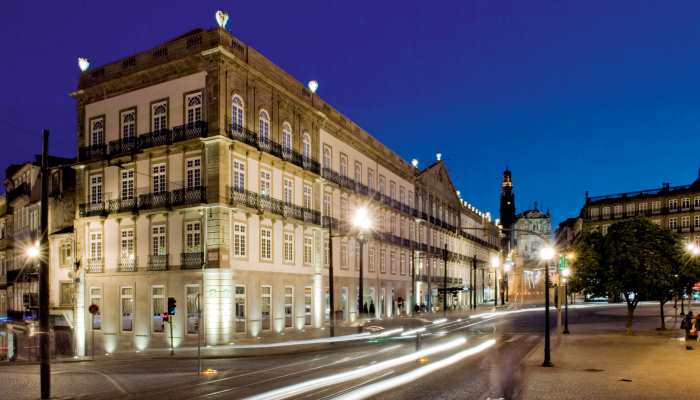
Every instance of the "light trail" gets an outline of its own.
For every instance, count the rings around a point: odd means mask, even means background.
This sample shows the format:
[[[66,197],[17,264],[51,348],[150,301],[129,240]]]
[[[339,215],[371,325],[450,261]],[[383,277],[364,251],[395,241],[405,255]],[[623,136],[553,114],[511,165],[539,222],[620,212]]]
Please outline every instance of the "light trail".
[[[279,400],[298,395],[324,387],[349,381],[378,373],[382,371],[415,361],[423,357],[452,349],[462,345],[467,341],[465,337],[461,337],[450,341],[446,343],[438,345],[403,356],[360,368],[288,386],[246,398],[249,400]]]
[[[401,337],[409,336],[410,335],[414,335],[418,333],[421,333],[426,331],[426,327],[421,327],[419,328],[406,331],[401,334]]]
[[[490,339],[477,346],[467,349],[441,360],[419,368],[410,372],[382,381],[372,384],[337,397],[335,399],[348,400],[355,400],[364,399],[397,387],[403,385],[412,383],[421,378],[429,374],[456,363],[466,358],[484,351],[496,344],[495,339]]]
[[[320,344],[335,343],[362,340],[366,340],[385,337],[397,334],[403,331],[403,328],[397,328],[376,334],[372,334],[368,332],[342,336],[313,339],[303,340],[295,340],[275,343],[257,344],[236,344],[229,346],[229,348],[238,349],[259,349],[274,348],[294,346]]]

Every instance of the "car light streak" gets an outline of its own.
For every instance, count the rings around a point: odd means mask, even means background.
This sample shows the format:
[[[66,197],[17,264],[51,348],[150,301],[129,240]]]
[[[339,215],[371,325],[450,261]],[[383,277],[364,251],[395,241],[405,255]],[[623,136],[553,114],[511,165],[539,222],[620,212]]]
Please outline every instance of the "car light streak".
[[[425,332],[426,330],[426,328],[424,327],[420,327],[422,328],[413,329],[402,333],[401,336],[403,337],[411,335],[416,335],[414,334]]]
[[[440,318],[442,319],[438,319],[433,321],[433,325],[436,325],[441,324],[447,322],[447,318]]]
[[[248,398],[248,400],[277,400],[299,395],[314,390],[327,386],[341,383],[371,375],[405,364],[413,362],[423,357],[452,349],[466,343],[466,338],[461,337],[442,344],[403,356],[360,368],[292,385],[257,395]]]
[[[456,363],[468,357],[479,353],[493,346],[496,342],[493,338],[473,347],[462,351],[439,361],[424,366],[402,375],[372,384],[337,397],[337,399],[348,400],[355,400],[364,399],[399,386],[411,383],[429,374]]]
[[[366,332],[343,336],[322,338],[305,340],[295,340],[275,343],[259,344],[242,344],[232,345],[231,348],[236,349],[256,349],[275,348],[293,346],[304,345],[321,344],[373,339],[386,337],[403,332],[403,328],[397,328],[377,334],[371,334],[370,332]]]

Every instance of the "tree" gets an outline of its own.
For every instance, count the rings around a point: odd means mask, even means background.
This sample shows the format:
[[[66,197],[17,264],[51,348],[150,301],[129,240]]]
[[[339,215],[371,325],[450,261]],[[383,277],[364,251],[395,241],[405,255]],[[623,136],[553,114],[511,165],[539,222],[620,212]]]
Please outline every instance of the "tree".
[[[613,224],[609,229],[602,246],[603,274],[602,278],[605,286],[609,292],[622,294],[627,304],[626,334],[632,334],[632,328],[634,312],[640,300],[644,298],[656,298],[670,286],[673,273],[673,264],[676,259],[673,255],[678,249],[676,236],[643,218],[635,218]]]
[[[666,330],[664,308],[665,304],[672,299],[676,293],[681,275],[682,257],[683,252],[680,237],[676,234],[668,230],[657,227],[658,232],[656,236],[656,241],[652,242],[650,247],[654,247],[657,257],[656,268],[653,275],[655,277],[650,289],[652,298],[658,300],[660,308],[661,330]]]
[[[602,256],[602,252],[604,237],[597,231],[585,232],[574,242],[572,250],[576,256],[574,272],[569,281],[569,288],[572,293],[582,292],[587,296],[608,297],[608,293],[604,281]]]

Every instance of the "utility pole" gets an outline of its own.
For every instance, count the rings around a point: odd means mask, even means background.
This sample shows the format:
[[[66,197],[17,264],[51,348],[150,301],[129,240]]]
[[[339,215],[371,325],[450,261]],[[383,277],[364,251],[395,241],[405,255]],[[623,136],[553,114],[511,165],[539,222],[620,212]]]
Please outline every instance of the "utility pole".
[[[415,251],[412,243],[411,248],[411,294],[410,315],[414,315],[416,307],[416,303],[415,282],[415,271],[416,267],[415,262]]]
[[[549,259],[545,263],[545,280],[544,284],[545,288],[545,330],[544,359],[542,366],[545,367],[552,367],[553,365],[551,361],[550,352],[550,315],[549,311],[550,305],[550,299],[549,290],[550,286],[549,269]]]
[[[443,292],[443,316],[446,317],[447,307],[447,268],[448,256],[447,243],[444,244],[443,257],[444,261]]]
[[[361,234],[357,239],[359,246],[359,269],[360,267],[359,276],[358,306],[357,316],[358,314],[358,322],[359,322],[364,310],[363,307],[363,283],[364,279],[363,268],[364,270],[363,261],[363,252],[364,238]],[[362,327],[361,323],[358,323],[358,331],[360,332],[362,331]]]
[[[40,383],[41,399],[49,399],[51,396],[50,357],[50,349],[49,340],[50,336],[49,317],[49,269],[48,260],[49,256],[48,247],[48,197],[49,165],[48,161],[49,131],[46,129],[43,130],[43,143],[41,173],[41,194],[40,217],[40,250],[39,302],[40,332],[40,353],[41,357],[40,372]]]

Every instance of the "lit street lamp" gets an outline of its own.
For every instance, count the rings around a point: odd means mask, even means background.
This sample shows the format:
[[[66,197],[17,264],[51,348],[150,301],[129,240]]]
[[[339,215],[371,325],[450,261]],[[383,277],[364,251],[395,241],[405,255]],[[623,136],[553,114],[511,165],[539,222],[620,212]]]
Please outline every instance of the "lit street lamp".
[[[545,367],[551,367],[553,366],[550,355],[550,315],[549,311],[550,303],[549,288],[550,284],[549,279],[549,264],[555,255],[555,251],[552,247],[548,246],[541,249],[540,254],[540,259],[545,263],[545,289],[544,287],[545,295],[545,336],[544,359],[542,366]]]
[[[358,320],[361,315],[363,310],[363,269],[364,271],[363,262],[363,247],[366,240],[366,234],[369,229],[371,229],[372,223],[368,215],[368,212],[366,208],[362,207],[362,208],[357,209],[353,220],[353,225],[358,231],[357,239],[359,243],[359,258],[360,262],[359,269],[359,283],[358,306],[357,310]],[[361,326],[358,325],[358,329],[361,330]]]
[[[500,265],[500,257],[498,256],[493,256],[490,261],[492,267],[494,271],[494,307],[497,307],[498,303],[498,269]]]

